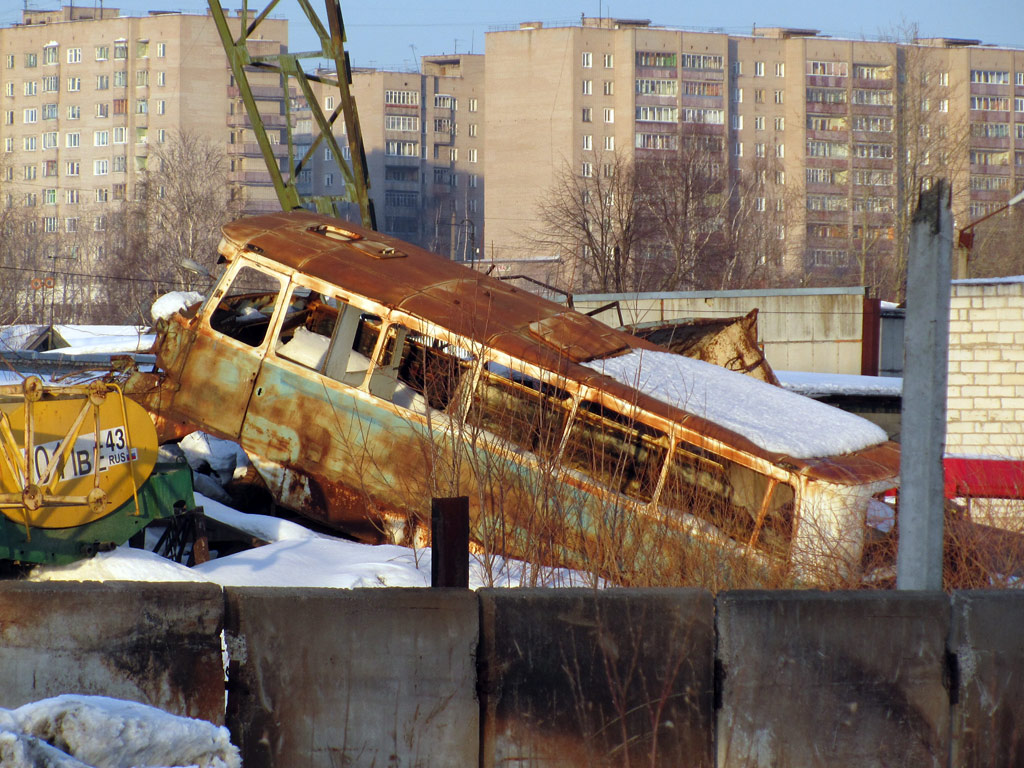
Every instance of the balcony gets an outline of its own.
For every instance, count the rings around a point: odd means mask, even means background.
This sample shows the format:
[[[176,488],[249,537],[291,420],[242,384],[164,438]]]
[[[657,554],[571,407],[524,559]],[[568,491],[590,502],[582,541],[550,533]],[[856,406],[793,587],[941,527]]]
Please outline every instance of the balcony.
[[[257,157],[262,155],[258,142],[244,142],[246,143],[227,144],[227,154],[236,156],[240,155]],[[288,148],[286,144],[276,144],[272,146],[272,154],[276,157],[287,157],[288,153]]]

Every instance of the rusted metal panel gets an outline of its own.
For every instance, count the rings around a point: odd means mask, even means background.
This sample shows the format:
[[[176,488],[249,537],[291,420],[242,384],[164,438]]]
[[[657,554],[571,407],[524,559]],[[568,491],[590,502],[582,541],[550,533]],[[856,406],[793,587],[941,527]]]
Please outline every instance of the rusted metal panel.
[[[218,585],[193,583],[156,584],[148,583],[35,583],[0,581],[0,707],[9,708],[63,693],[101,695],[141,702],[180,715],[205,719],[215,723],[224,723],[224,678],[221,650],[224,602]]]
[[[666,323],[645,324],[640,326],[627,326],[626,330],[636,336],[652,342],[679,354],[743,373],[759,380],[778,386],[779,381],[768,363],[758,343],[757,308],[744,316],[727,318],[698,318]]]

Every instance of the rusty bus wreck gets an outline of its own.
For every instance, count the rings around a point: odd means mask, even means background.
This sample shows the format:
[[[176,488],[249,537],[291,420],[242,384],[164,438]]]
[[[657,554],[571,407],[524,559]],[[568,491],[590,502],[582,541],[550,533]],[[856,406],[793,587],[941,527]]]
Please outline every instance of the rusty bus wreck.
[[[638,381],[640,360],[703,366],[552,302],[387,236],[314,213],[290,212],[243,219],[224,226],[220,251],[227,270],[203,303],[161,324],[155,371],[134,373],[128,390],[152,412],[165,439],[195,427],[242,444],[278,503],[369,542],[399,539],[425,520],[431,496],[469,496],[474,538],[484,551],[579,567],[625,582],[672,583],[675,553],[667,542],[681,539],[710,545],[718,562],[759,562],[790,568],[814,581],[856,577],[865,540],[865,511],[871,496],[897,484],[898,448],[871,433],[851,450],[815,448],[814,455],[794,456],[761,439],[760,432],[717,423],[703,403],[664,398]],[[798,414],[816,432],[861,427],[848,415],[806,399],[807,407],[829,409]],[[732,372],[720,372],[743,383],[733,398],[739,411],[769,390],[779,397],[800,397]],[[789,429],[784,413],[767,413],[777,432]],[[636,575],[646,567],[658,571],[655,579]]]

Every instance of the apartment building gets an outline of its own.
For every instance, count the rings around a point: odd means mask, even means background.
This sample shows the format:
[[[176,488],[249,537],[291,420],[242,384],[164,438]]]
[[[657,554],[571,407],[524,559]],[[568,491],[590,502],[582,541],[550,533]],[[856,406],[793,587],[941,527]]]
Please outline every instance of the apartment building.
[[[352,92],[358,109],[378,229],[459,261],[479,261],[484,240],[484,55],[422,56],[418,73],[355,68],[352,79]],[[344,180],[327,147],[315,155],[308,172],[299,182],[312,184],[313,194],[341,194]],[[314,82],[313,89],[327,115],[336,107],[331,89]],[[346,161],[350,160],[344,129],[339,118],[336,133]],[[359,216],[355,209],[347,215]]]
[[[187,130],[223,143],[229,157],[231,180],[248,213],[280,207],[234,82],[212,16],[154,11],[145,16],[121,16],[116,8],[67,6],[55,11],[24,11],[21,23],[0,29],[0,178],[3,206],[23,208],[28,230],[46,235],[62,234],[62,248],[76,255],[85,232],[102,232],[110,215],[122,202],[134,199],[144,176],[160,171],[149,162],[151,155],[177,131]],[[274,141],[281,140],[283,93],[278,76],[254,73],[254,90]],[[265,53],[284,51],[288,30],[286,19],[269,19],[261,26],[267,38],[255,44]]]
[[[773,228],[786,256],[777,266],[779,273],[834,279],[865,279],[863,264],[892,258],[900,217],[934,176],[951,178],[958,227],[998,207],[1024,186],[1024,51],[982,46],[978,40],[922,39],[912,45],[832,39],[804,29],[755,29],[750,37],[659,28],[644,20],[584,19],[579,26],[548,27],[532,22],[487,35],[485,89],[487,100],[485,250],[496,259],[541,259],[534,236],[541,204],[566,169],[585,177],[601,173],[613,152],[648,158],[672,153],[683,136],[698,136],[725,178],[754,172],[764,179],[765,198],[757,198],[755,208],[767,214],[785,209],[785,225]]]

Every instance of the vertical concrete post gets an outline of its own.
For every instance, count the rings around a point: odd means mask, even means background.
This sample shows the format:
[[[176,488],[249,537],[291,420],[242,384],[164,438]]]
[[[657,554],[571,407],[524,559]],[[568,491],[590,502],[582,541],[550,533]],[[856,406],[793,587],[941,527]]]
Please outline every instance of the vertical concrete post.
[[[937,590],[942,588],[943,500],[943,458],[946,428],[947,369],[952,257],[952,221],[949,184],[941,178],[931,189],[921,194],[912,224],[907,279],[907,311],[905,327],[905,360],[902,405],[901,478],[897,588],[907,590]]]
[[[431,569],[431,587],[447,587],[468,588],[469,532],[469,497],[432,498],[431,541],[432,546]]]

